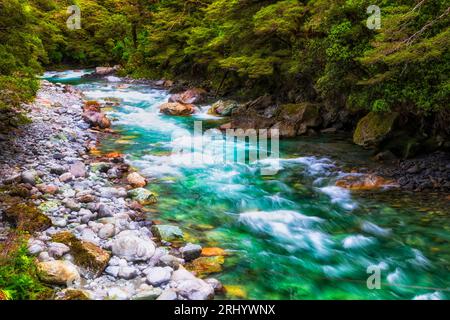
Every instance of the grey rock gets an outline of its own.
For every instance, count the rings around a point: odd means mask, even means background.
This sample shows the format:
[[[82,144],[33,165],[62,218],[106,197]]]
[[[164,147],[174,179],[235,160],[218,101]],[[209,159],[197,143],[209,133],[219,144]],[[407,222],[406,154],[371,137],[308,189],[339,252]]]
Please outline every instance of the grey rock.
[[[117,235],[112,245],[112,250],[113,254],[129,261],[145,261],[151,258],[155,252],[155,245],[150,239],[146,238],[140,237],[139,233],[134,231],[123,231]]]
[[[171,288],[164,290],[161,295],[156,299],[159,300],[168,300],[172,301],[173,300],[177,300],[177,294],[174,289],[169,289]]]
[[[202,251],[202,247],[199,245],[189,243],[185,246],[181,248],[180,247],[180,251],[184,260],[187,261],[191,261],[199,257],[200,257]]]
[[[138,272],[136,268],[128,266],[123,266],[125,267],[119,267],[118,277],[128,280],[135,278],[138,274]]]
[[[70,251],[70,248],[66,245],[61,243],[51,242],[48,247],[48,251],[49,255],[55,258],[59,258]]]
[[[22,182],[30,184],[34,186],[36,184],[38,177],[38,176],[37,172],[33,170],[29,170],[29,171],[22,172],[21,176]]]
[[[77,161],[79,162],[76,162],[70,166],[70,173],[76,178],[82,178],[86,177],[86,167],[83,162]]]
[[[113,237],[115,233],[115,226],[112,224],[106,224],[99,230],[98,235],[101,239],[107,239]]]
[[[150,269],[147,273],[147,281],[150,285],[155,286],[159,286],[166,283],[170,281],[172,273],[172,269],[169,267],[155,267]]]

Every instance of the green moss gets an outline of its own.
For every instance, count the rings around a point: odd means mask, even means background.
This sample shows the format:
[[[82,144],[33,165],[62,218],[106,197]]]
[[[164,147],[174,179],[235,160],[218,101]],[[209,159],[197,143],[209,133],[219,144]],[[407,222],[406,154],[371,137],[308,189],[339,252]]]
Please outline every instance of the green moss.
[[[16,248],[9,251],[6,245],[0,246],[0,300],[4,299],[19,300],[26,300],[47,299],[51,298],[53,294],[53,290],[40,282],[37,275],[37,270],[34,258],[28,255],[27,247],[24,240],[16,240],[21,244]]]
[[[4,212],[4,216],[5,220],[9,222],[15,226],[18,230],[32,233],[46,230],[47,228],[51,227],[52,223],[50,218],[43,214],[40,210],[35,207],[31,205],[21,203],[19,204],[14,204]]]
[[[398,117],[398,113],[383,113],[371,112],[360,120],[354,133],[353,141],[357,144],[366,147],[374,147],[379,145],[390,133]]]
[[[82,241],[78,239],[71,233],[67,231],[63,231],[56,234],[52,236],[52,241],[62,243],[68,246],[72,255],[73,255],[75,264],[85,268],[87,271],[92,273],[96,275],[100,274],[105,268],[110,258],[110,254],[93,244],[89,242]]]

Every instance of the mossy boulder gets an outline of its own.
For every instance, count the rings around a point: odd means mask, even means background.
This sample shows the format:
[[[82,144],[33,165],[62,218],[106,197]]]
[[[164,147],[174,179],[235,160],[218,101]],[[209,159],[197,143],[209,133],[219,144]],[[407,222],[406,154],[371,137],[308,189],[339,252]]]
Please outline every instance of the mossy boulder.
[[[71,233],[67,231],[54,234],[51,241],[62,243],[66,245],[70,248],[70,252],[74,258],[74,263],[83,268],[87,276],[96,277],[102,273],[108,264],[111,254],[90,242],[83,241],[78,239]]]
[[[182,240],[184,235],[182,231],[179,227],[170,225],[156,225],[151,228],[151,230],[154,236],[160,240],[169,242]]]
[[[31,205],[20,203],[22,204],[15,204],[10,207],[4,211],[3,216],[6,221],[10,223],[19,230],[29,232],[31,233],[43,231],[47,229],[52,226],[51,219],[44,214],[37,208]]]
[[[395,112],[389,113],[371,112],[360,120],[354,133],[353,139],[354,143],[361,146],[365,148],[378,147],[380,143],[389,137],[399,116],[399,114]]]

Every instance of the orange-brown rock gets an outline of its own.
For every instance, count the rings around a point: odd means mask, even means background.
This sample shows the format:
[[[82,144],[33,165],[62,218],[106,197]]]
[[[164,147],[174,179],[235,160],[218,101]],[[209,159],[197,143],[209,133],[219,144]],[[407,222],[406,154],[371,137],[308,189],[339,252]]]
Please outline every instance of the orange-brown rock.
[[[170,103],[165,103],[160,106],[160,112],[168,115],[177,116],[187,116],[192,114],[196,111],[195,110],[194,106],[191,104],[184,104],[176,102],[171,102],[173,103],[168,102]]]
[[[206,248],[202,248],[202,252],[201,255],[205,257],[218,256],[223,256],[227,255],[227,254],[224,249],[216,247],[204,247]]]

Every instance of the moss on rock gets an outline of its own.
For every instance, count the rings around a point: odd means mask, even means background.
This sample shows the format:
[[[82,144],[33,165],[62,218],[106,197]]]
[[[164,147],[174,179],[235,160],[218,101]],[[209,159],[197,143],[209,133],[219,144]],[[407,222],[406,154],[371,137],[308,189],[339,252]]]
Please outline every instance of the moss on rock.
[[[90,242],[83,241],[78,239],[71,233],[67,231],[63,231],[56,234],[52,236],[52,241],[62,243],[68,246],[72,255],[73,255],[75,264],[85,269],[88,274],[95,277],[101,274],[106,267],[109,261],[110,257],[110,253],[102,249],[94,244]]]
[[[360,120],[354,133],[353,139],[356,144],[365,147],[365,148],[376,147],[384,140],[389,136],[394,126],[399,114],[395,112],[389,113],[385,113],[371,112]]]
[[[18,230],[32,233],[46,230],[53,225],[50,218],[49,218],[38,209],[31,205],[21,203],[19,204],[15,204],[10,207],[4,211],[3,215],[5,220],[10,223],[14,225]]]

